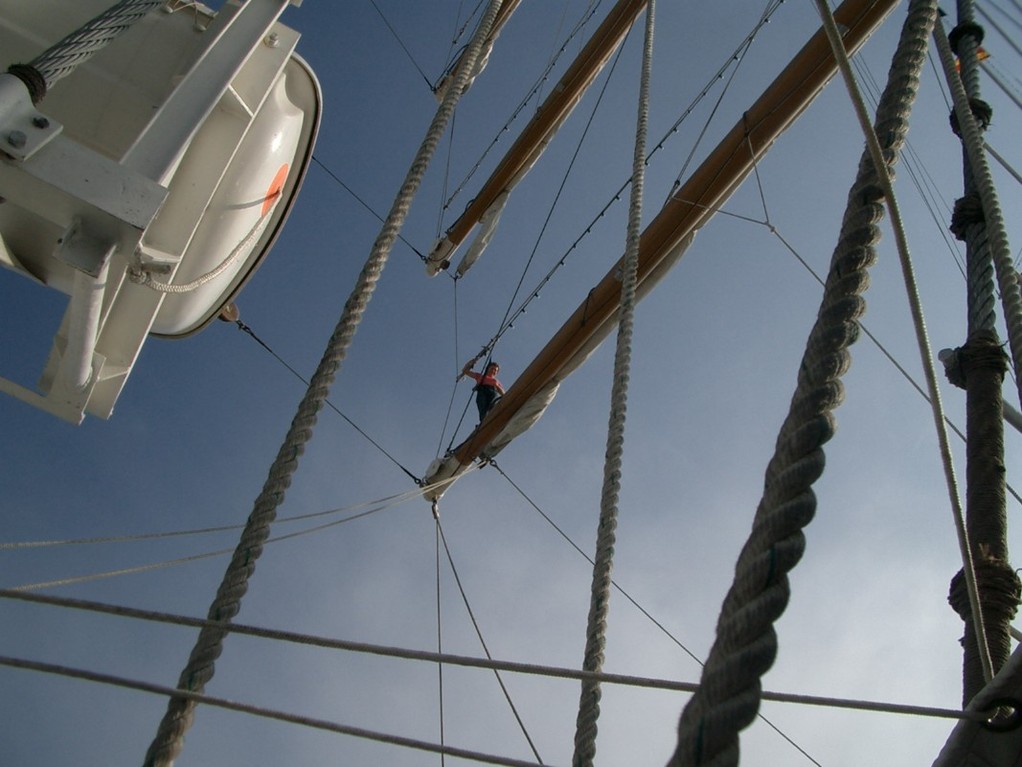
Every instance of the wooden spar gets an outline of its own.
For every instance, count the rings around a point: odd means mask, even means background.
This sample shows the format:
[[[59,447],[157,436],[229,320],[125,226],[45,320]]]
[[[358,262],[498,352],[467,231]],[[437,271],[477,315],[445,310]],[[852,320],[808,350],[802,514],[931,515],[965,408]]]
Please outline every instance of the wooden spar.
[[[676,247],[703,225],[734,191],[778,137],[801,114],[835,73],[837,68],[823,29],[817,32],[674,195],[640,236],[638,275],[640,285]],[[619,260],[529,365],[476,430],[463,442],[432,476],[426,478],[427,484],[456,474],[472,463],[535,394],[548,385],[600,327],[618,310],[620,299]],[[897,5],[898,0],[846,0],[833,14],[844,30],[844,43],[849,52],[857,50]]]
[[[427,260],[427,271],[432,277],[449,264],[451,254],[461,244],[502,192],[511,187],[519,175],[533,163],[619,45],[646,4],[646,0],[619,0],[540,107],[473,200],[433,249]]]

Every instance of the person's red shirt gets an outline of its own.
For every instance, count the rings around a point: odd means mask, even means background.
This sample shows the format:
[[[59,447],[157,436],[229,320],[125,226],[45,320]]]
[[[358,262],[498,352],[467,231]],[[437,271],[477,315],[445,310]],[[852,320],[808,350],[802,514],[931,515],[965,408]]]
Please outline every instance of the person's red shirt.
[[[476,381],[478,385],[494,387],[500,394],[504,395],[504,388],[495,375],[496,371],[492,374],[489,373],[489,368],[487,372],[481,374],[470,370],[464,371],[466,375]]]

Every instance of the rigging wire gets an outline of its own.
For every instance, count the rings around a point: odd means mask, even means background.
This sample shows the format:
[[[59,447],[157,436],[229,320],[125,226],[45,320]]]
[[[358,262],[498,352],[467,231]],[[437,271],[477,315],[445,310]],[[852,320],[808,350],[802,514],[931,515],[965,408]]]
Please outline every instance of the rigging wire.
[[[74,576],[18,586],[13,590],[24,591],[33,591],[60,586],[80,584],[119,576],[136,574],[158,570],[202,560],[231,554],[235,549],[229,548],[149,564],[78,576]],[[268,538],[264,541],[264,545],[283,541],[315,533],[389,509],[406,502],[412,498],[423,496],[431,488],[421,488],[400,501],[378,505],[365,511],[340,519],[291,533]]]
[[[327,398],[324,403],[351,426],[418,485],[421,484],[421,479],[402,464],[352,420],[340,410]],[[298,379],[308,387],[310,382],[279,355],[248,326],[239,319],[233,321],[240,330],[247,334],[269,353]]]
[[[668,202],[675,191],[681,184],[688,168],[694,159],[697,151],[702,141],[740,69],[745,59],[745,55],[755,39],[754,35],[746,38],[739,47],[739,52],[733,55],[727,66],[730,67],[730,73],[694,142],[667,196]],[[758,23],[753,29],[756,33],[785,0],[772,0],[765,8]],[[723,79],[722,69],[718,74],[717,79]],[[711,86],[707,85],[707,93]]]
[[[757,34],[785,0],[771,0],[765,8],[758,22],[754,27],[752,32],[743,40],[726,64],[718,70],[713,80],[705,86],[699,99],[709,95],[709,91],[716,82],[722,79],[725,71],[730,68],[730,74],[693,144],[668,194],[668,201],[675,191],[681,184],[688,168],[695,156],[697,150],[721,104],[728,92],[743,62],[746,54],[751,47]]]
[[[453,326],[455,370],[459,371],[460,359],[459,325],[458,310],[458,281],[456,278],[453,282],[453,295],[452,299],[453,309]],[[456,375],[455,384],[451,389],[451,393],[434,458],[438,457],[443,449],[443,443],[453,410],[454,402],[457,395],[457,372]],[[469,396],[454,431],[454,435],[459,430],[472,400]]]
[[[484,4],[485,0],[478,0],[474,8],[459,29],[456,21],[456,30],[451,41],[451,51],[456,46]],[[450,68],[456,57],[449,53],[447,63],[445,70]],[[461,11],[464,6],[463,2],[459,4],[458,18],[460,18]]]
[[[447,140],[447,152],[441,194],[441,199],[445,199],[448,192],[453,154],[457,114],[456,110],[451,119],[451,127],[450,134]],[[438,208],[436,229],[434,237],[437,241],[443,232],[444,215],[446,210],[442,204]]]
[[[591,5],[584,18],[580,20],[572,30],[568,37],[553,57],[546,68],[497,133],[464,178],[455,189],[443,205],[443,210],[447,210],[481,166],[488,155],[499,142],[502,135],[510,130],[511,126],[536,94],[543,83],[547,80],[557,61],[567,48],[572,39],[583,30],[597,10],[599,3],[594,6]]]
[[[10,550],[80,545],[89,545],[134,542],[180,537],[186,537],[232,531],[243,529],[243,524],[232,525],[116,536],[93,537],[55,540],[44,540],[13,542],[0,542],[0,550]],[[297,515],[279,517],[277,521],[281,524],[306,520],[364,509],[381,504],[396,505],[415,498],[420,498],[425,491],[421,488],[374,500],[329,510]]]
[[[542,224],[519,280],[509,301],[503,317],[498,327],[504,327],[511,313],[527,274],[533,262],[577,160],[598,112],[626,45],[632,29],[629,30],[624,39],[618,48],[610,68],[601,88],[588,120],[577,142],[576,146]],[[495,342],[491,349],[495,347]]]
[[[264,718],[276,720],[393,745],[481,762],[509,767],[537,767],[535,763],[459,748],[445,746],[309,717],[239,702],[188,690],[53,664],[8,657],[0,655],[0,665],[46,673],[129,689],[157,694],[174,699],[185,699],[193,705],[200,704],[221,708]]]
[[[950,220],[953,206],[942,193],[941,188],[909,138],[906,136],[905,149],[903,153],[904,165],[916,189],[923,204],[935,224],[935,230],[939,232],[964,281],[966,277],[964,256],[955,243],[945,222]],[[852,59],[852,64],[861,79],[866,85],[870,104],[875,111],[881,89],[868,64],[857,57]],[[930,50],[928,58],[934,77],[948,110],[952,109],[949,96],[938,72],[934,54]],[[938,209],[943,212],[943,217],[938,213]]]
[[[409,60],[425,81],[431,92],[435,92],[434,84],[428,77],[418,63],[395,29],[380,8],[375,0],[369,0],[373,7],[377,12],[385,25],[406,55]]]
[[[439,514],[434,511],[438,541],[437,561],[438,573],[438,605],[439,601],[439,546],[442,542],[444,550],[458,589],[481,646],[488,660],[492,661],[493,659],[471,606],[454,562],[452,554],[441,525]],[[501,690],[526,740],[538,763],[544,763],[524,723],[498,670],[494,669],[494,674]]]
[[[564,3],[556,29],[551,37],[554,47],[558,39],[559,40],[567,20],[569,4]],[[587,19],[592,17],[596,9],[594,6],[598,6],[602,0],[590,0],[587,9],[583,12],[582,17]],[[555,49],[551,54],[548,60],[545,70],[547,72],[552,71],[560,52]],[[546,78],[543,78],[536,90],[530,97],[534,96],[538,104],[542,103],[543,97],[542,86]]]
[[[1003,39],[1017,54],[1022,55],[1022,49],[1012,36],[988,13],[982,5],[976,5],[974,10],[981,16],[1000,34]],[[1011,20],[1018,26],[1022,27],[1017,21],[1008,16],[1009,20]],[[1001,9],[997,9],[1002,13],[1005,12]]]
[[[319,167],[343,189],[349,193],[359,204],[375,217],[381,224],[385,219],[375,210],[334,172],[327,166],[316,155],[312,155],[312,159]],[[424,262],[427,260],[427,256],[420,251],[410,242],[405,237],[399,233],[397,238],[406,245]]]
[[[438,655],[443,654],[442,632],[441,569],[440,546],[440,528],[436,505],[434,500],[433,511],[436,522],[435,564],[436,576],[436,581],[435,585],[436,593],[437,648]],[[445,740],[444,705],[443,662],[438,660],[437,664],[438,678],[438,697],[439,701],[438,710],[440,743],[444,746]],[[441,767],[444,765],[444,757],[441,753]]]
[[[179,626],[198,628],[216,627],[235,634],[299,645],[393,658],[509,672],[558,679],[580,680],[593,679],[604,683],[629,687],[691,693],[697,690],[698,684],[667,679],[618,674],[589,672],[569,668],[432,652],[352,641],[237,623],[217,621],[74,598],[16,592],[9,589],[0,589],[0,598]],[[876,701],[764,691],[763,700],[832,708],[983,722],[989,721],[989,714],[976,711]],[[0,665],[41,670],[34,662],[0,656]],[[166,694],[177,694],[180,689],[166,687]]]
[[[457,12],[455,16],[455,27],[449,45],[443,69],[444,72],[449,71],[454,62],[454,52],[457,46],[459,40],[474,16],[482,6],[483,0],[478,0],[475,8],[466,20],[464,25],[459,26],[462,13],[464,9],[464,0],[460,0]]]
[[[594,559],[587,553],[513,480],[508,476],[496,462],[491,459],[490,463],[522,498],[580,555],[591,565],[595,565]],[[681,642],[665,625],[658,620],[612,577],[610,584],[648,620],[679,648],[701,667],[705,664],[702,659]],[[758,718],[817,767],[823,766],[801,746],[761,713]]]
[[[577,248],[614,204],[619,201],[624,191],[632,181],[630,177],[621,184],[608,202],[600,209],[583,230],[554,263],[552,267],[522,303],[488,342],[485,348],[492,348],[527,310],[532,301],[538,299],[542,291],[560,269],[565,266],[568,258]],[[777,8],[785,0],[777,0],[770,16],[763,17],[760,21],[728,57],[725,62],[709,79],[699,93],[669,128],[645,158],[647,166],[653,156],[662,150],[683,123],[709,93],[714,83],[721,79],[728,68],[765,24],[769,22]]]

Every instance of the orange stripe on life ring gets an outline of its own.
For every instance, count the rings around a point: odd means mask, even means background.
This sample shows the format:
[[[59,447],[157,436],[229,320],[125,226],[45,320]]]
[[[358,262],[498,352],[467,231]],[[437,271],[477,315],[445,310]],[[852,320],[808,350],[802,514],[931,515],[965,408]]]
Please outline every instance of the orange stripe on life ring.
[[[264,199],[261,211],[260,216],[265,216],[280,195],[283,186],[286,181],[289,170],[289,164],[285,163],[281,165],[268,188]]]

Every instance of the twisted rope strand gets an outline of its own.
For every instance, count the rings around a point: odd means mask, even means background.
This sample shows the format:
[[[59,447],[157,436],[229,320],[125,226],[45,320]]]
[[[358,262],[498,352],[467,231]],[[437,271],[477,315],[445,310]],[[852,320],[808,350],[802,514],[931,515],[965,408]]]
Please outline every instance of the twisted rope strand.
[[[492,0],[451,86],[436,113],[352,292],[274,462],[209,611],[210,620],[229,621],[236,616],[272,522],[288,488],[305,445],[311,438],[317,414],[328,397],[329,390],[344,359],[430,160],[466,83],[502,1]],[[145,758],[145,767],[169,767],[183,746],[183,737],[194,715],[195,701],[176,696],[169,701],[168,708]],[[177,684],[180,689],[202,692],[214,673],[214,662],[221,652],[226,633],[223,629],[206,627],[202,631]]]
[[[139,21],[151,11],[164,4],[165,0],[123,0],[115,5],[57,43],[34,59],[30,65],[42,75],[47,89],[64,77],[72,73],[77,66],[90,58]]]
[[[738,559],[734,581],[724,602],[717,627],[717,637],[703,671],[700,687],[680,716],[678,746],[669,763],[673,767],[738,765],[738,732],[753,721],[762,698],[761,678],[776,657],[777,639],[773,624],[785,610],[789,596],[788,572],[800,561],[806,543],[802,530],[815,515],[816,499],[811,486],[824,470],[823,446],[835,432],[833,411],[844,397],[840,378],[851,364],[847,348],[858,338],[858,319],[866,308],[861,296],[868,284],[868,269],[875,261],[884,194],[879,185],[877,169],[868,153],[864,153],[849,196],[839,243],[834,252],[819,314],[808,339],[791,405],[766,472],[763,495],[755,514],[752,532]],[[915,0],[910,6],[890,72],[889,81],[878,107],[876,135],[883,137],[885,164],[893,164],[907,132],[907,118],[926,56],[926,41],[937,13],[935,0]]]
[[[591,590],[591,600],[583,665],[583,670],[597,672],[602,669],[611,589],[611,573],[615,539],[627,403],[627,396],[637,283],[637,270],[645,170],[646,138],[648,131],[649,96],[655,15],[655,0],[648,0],[640,83],[636,135],[634,146],[632,182],[626,245],[623,267],[619,325],[617,338],[600,515]],[[599,682],[586,680],[582,683],[576,727],[573,760],[574,767],[590,767],[595,756],[600,694]]]

